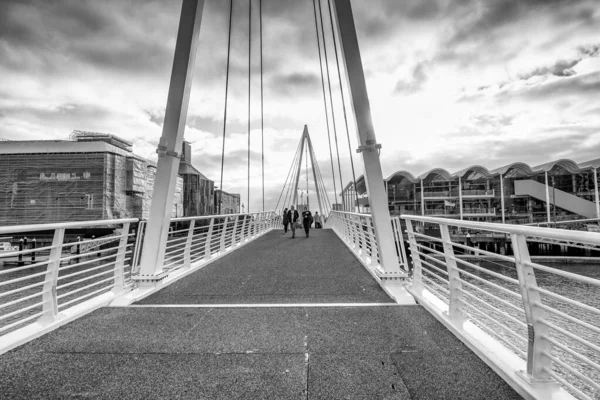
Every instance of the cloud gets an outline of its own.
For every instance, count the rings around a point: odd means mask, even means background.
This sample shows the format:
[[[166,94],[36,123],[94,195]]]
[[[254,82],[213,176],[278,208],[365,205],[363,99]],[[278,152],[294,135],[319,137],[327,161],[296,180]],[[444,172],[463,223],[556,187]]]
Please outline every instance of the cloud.
[[[420,62],[413,68],[411,79],[407,81],[403,80],[399,80],[396,84],[394,88],[394,94],[411,94],[416,92],[420,90],[427,80],[427,76],[425,72],[425,62]]]

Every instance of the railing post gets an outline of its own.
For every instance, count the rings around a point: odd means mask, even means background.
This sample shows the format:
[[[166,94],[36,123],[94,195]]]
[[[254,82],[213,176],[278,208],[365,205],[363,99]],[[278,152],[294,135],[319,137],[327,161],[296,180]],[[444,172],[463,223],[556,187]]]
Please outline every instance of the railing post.
[[[185,246],[184,248],[183,265],[183,270],[191,268],[191,249],[193,238],[195,226],[195,221],[197,220],[191,220],[190,223],[188,230],[188,233]]]
[[[204,260],[210,260],[212,257],[211,246],[211,242],[214,225],[215,217],[211,218],[208,231],[206,235]]]
[[[56,228],[54,234],[49,259],[47,266],[45,279],[43,287],[43,314],[41,318],[44,322],[52,322],[56,320],[58,315],[57,286],[58,271],[62,254],[62,249],[64,238],[65,228]]]
[[[537,286],[534,268],[526,264],[531,262],[525,235],[512,233],[511,240],[522,298],[528,329],[528,338],[527,367],[523,377],[527,380],[533,382],[548,382],[553,380],[543,368],[551,369],[553,361],[544,354],[544,351],[550,352],[551,348],[551,343],[544,338],[549,334],[549,328],[544,324],[539,321],[545,319],[545,311],[536,305],[536,303],[541,303],[541,297],[539,292],[535,290]]]
[[[361,239],[361,257],[365,262],[366,263],[368,255],[368,250],[367,246],[368,240],[366,236],[364,227],[362,221],[362,217],[360,216],[356,216],[357,223],[356,225],[359,230],[359,232]]]
[[[225,251],[225,242],[227,231],[228,219],[227,215],[224,219],[221,232],[220,243],[220,249],[219,251],[222,255]]]
[[[248,229],[247,226],[247,221],[248,219],[246,215],[242,215],[243,219],[241,233],[241,237],[240,244],[241,244],[247,240],[247,237],[248,235],[246,231]]]
[[[119,244],[115,261],[114,272],[114,283],[112,291],[115,295],[119,295],[123,292],[125,284],[125,280],[124,269],[127,247],[129,235],[129,231],[130,223],[128,222],[123,224]]]
[[[239,216],[236,216],[235,219],[233,231],[232,236],[231,247],[233,248],[237,246],[237,239],[236,239]]]
[[[408,219],[405,219],[411,254],[413,265],[413,281],[412,285],[416,290],[421,291],[423,290],[422,279],[422,266],[421,262],[419,249],[417,245],[417,241],[416,236],[414,232],[412,221]]]
[[[449,297],[449,316],[451,321],[455,324],[460,326],[464,323],[465,319],[462,309],[463,307],[463,299],[462,286],[458,267],[454,258],[455,256],[449,231],[448,225],[440,224],[440,229],[448,275],[449,288],[450,292]]]

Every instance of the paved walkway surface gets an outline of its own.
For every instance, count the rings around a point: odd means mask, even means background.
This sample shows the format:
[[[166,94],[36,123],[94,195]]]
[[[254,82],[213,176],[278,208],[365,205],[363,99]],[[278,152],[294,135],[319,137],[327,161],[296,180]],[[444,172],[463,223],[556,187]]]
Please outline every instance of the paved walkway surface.
[[[421,306],[400,306],[389,303],[383,292],[369,281],[370,277],[331,233],[322,230],[309,238],[288,239],[274,232],[204,268],[178,284],[181,294],[172,286],[145,300],[143,306],[100,309],[0,357],[0,397],[10,399],[60,399],[67,398],[146,399],[516,399],[520,397]],[[250,305],[245,295],[260,303],[305,301],[307,306],[277,307]],[[279,265],[264,258],[283,253]],[[331,255],[305,251],[329,247]],[[261,270],[257,264],[264,265],[265,284],[260,284]],[[245,303],[245,307],[222,307],[233,302]],[[317,263],[299,261],[303,255]],[[345,306],[330,306],[340,302],[352,302]],[[217,274],[220,265],[224,274]],[[374,302],[387,304],[367,305]]]

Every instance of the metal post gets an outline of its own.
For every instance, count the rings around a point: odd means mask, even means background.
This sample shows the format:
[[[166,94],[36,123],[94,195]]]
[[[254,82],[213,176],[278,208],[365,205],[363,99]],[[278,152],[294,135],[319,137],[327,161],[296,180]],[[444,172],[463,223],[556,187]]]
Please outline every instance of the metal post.
[[[545,339],[549,334],[549,328],[539,321],[545,318],[545,311],[536,305],[542,303],[540,293],[536,290],[537,286],[535,275],[535,270],[529,264],[531,261],[526,239],[525,235],[511,234],[511,240],[519,282],[520,289],[528,328],[528,340],[527,363],[525,374],[526,379],[540,381],[552,381],[548,373],[544,371],[544,367],[552,369],[552,360],[546,356],[544,352],[550,353],[551,349],[551,344]]]
[[[463,207],[462,188],[462,181],[460,176],[459,175],[458,187],[459,197],[460,209],[459,207],[460,213],[460,219],[463,220]]]
[[[323,211],[320,193],[319,186],[317,182],[317,178],[315,166],[316,161],[313,157],[313,151],[312,142],[309,135],[308,130],[306,124],[305,129],[307,137],[307,144],[309,151],[313,173],[313,177],[315,185],[315,189],[320,215],[323,216]],[[344,202],[344,208],[346,203],[345,200],[345,195],[343,196]]]
[[[362,155],[365,168],[364,173],[380,256],[381,264],[380,272],[405,276],[405,273],[401,271],[396,254],[394,239],[391,226],[389,210],[387,206],[387,200],[384,196],[382,172],[379,155],[380,146],[377,142],[372,121],[369,101],[365,79],[350,0],[334,0],[334,6],[340,43],[345,64],[349,86],[349,91],[357,125],[357,130],[360,146],[358,150]]]
[[[422,277],[422,266],[416,237],[411,220],[405,218],[406,224],[406,228],[408,236],[409,242],[409,247],[411,252],[411,256],[413,265],[413,288],[416,290],[421,291],[423,290]]]
[[[306,136],[307,136],[308,132],[307,126],[305,125],[301,139],[300,150],[300,155],[297,170],[295,183],[293,187],[293,203],[298,210],[298,202],[297,204],[298,196],[298,188],[301,170],[303,156]]]
[[[503,176],[504,175],[500,174],[500,183],[501,203],[501,208],[502,222],[504,225],[505,221],[505,208],[504,191]]]
[[[594,180],[595,194],[596,212],[597,218],[600,218],[600,207],[599,192],[598,185],[597,168],[593,168]]]
[[[127,222],[122,225],[121,235],[117,252],[114,269],[114,283],[112,291],[115,295],[119,295],[123,293],[124,288],[125,284],[125,277],[124,268],[128,242],[129,234],[130,223]]]
[[[34,250],[31,254],[31,263],[35,263],[36,259],[36,250],[35,252],[36,246],[36,240],[34,237],[32,240],[32,249]]]
[[[185,246],[184,248],[183,265],[183,269],[187,269],[191,268],[191,249],[193,238],[196,220],[191,220],[190,223],[188,230],[188,233]]]
[[[58,315],[57,287],[58,269],[59,269],[65,230],[64,228],[59,228],[55,230],[48,262],[46,272],[43,288],[43,314],[41,318],[46,322],[50,322],[55,321]]]
[[[215,217],[211,218],[208,231],[206,235],[204,260],[210,260],[212,257],[212,252],[211,248],[212,236],[214,227]]]
[[[424,187],[423,180],[422,178],[420,183],[421,185],[421,215],[424,216],[425,214],[425,204],[424,191]]]
[[[460,326],[465,320],[462,310],[463,306],[463,297],[462,286],[458,267],[454,257],[455,256],[449,231],[448,226],[440,224],[440,229],[448,275],[449,287],[450,291],[449,296],[449,316],[451,321],[455,324]]]
[[[18,266],[22,266],[24,265],[23,258],[23,253],[22,253],[24,249],[24,241],[22,237],[19,241],[19,246],[18,262]]]
[[[221,232],[220,243],[220,249],[219,251],[222,255],[225,251],[225,242],[227,231],[228,222],[228,218],[227,215],[224,219]]]
[[[235,218],[234,227],[232,235],[232,248],[236,247],[237,245],[237,238],[236,238],[238,226],[239,216],[236,216]]]
[[[153,199],[151,205],[142,254],[140,274],[147,277],[159,273],[163,266],[171,212],[180,160],[179,154],[181,150],[185,127],[201,21],[204,4],[204,0],[183,0],[178,31],[162,134],[157,148],[158,158]]]
[[[545,186],[546,202],[547,218],[547,222],[550,223],[551,222],[550,211],[549,189],[548,178],[548,173],[549,172],[545,171]]]

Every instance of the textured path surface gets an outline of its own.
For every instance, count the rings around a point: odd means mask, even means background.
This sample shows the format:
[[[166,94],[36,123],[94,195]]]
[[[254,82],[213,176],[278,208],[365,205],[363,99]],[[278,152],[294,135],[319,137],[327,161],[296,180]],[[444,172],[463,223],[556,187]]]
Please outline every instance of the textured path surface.
[[[297,230],[296,238],[292,240],[290,232],[286,235],[281,230],[271,232],[254,242],[247,244],[242,250],[234,252],[208,265],[185,279],[176,282],[157,293],[143,300],[137,304],[228,304],[251,303],[367,303],[393,302],[341,241],[332,230],[311,230],[310,237],[306,238],[303,231]]]
[[[102,308],[0,357],[0,399],[55,399],[78,398],[127,399],[500,399],[520,399],[513,390],[422,307],[391,305],[380,288],[331,233],[322,231],[309,238],[292,239],[273,233],[225,257],[146,300],[144,307]],[[237,303],[345,302],[344,298],[353,303],[389,302],[381,306],[242,307],[222,308],[217,304],[194,308],[194,303]]]

